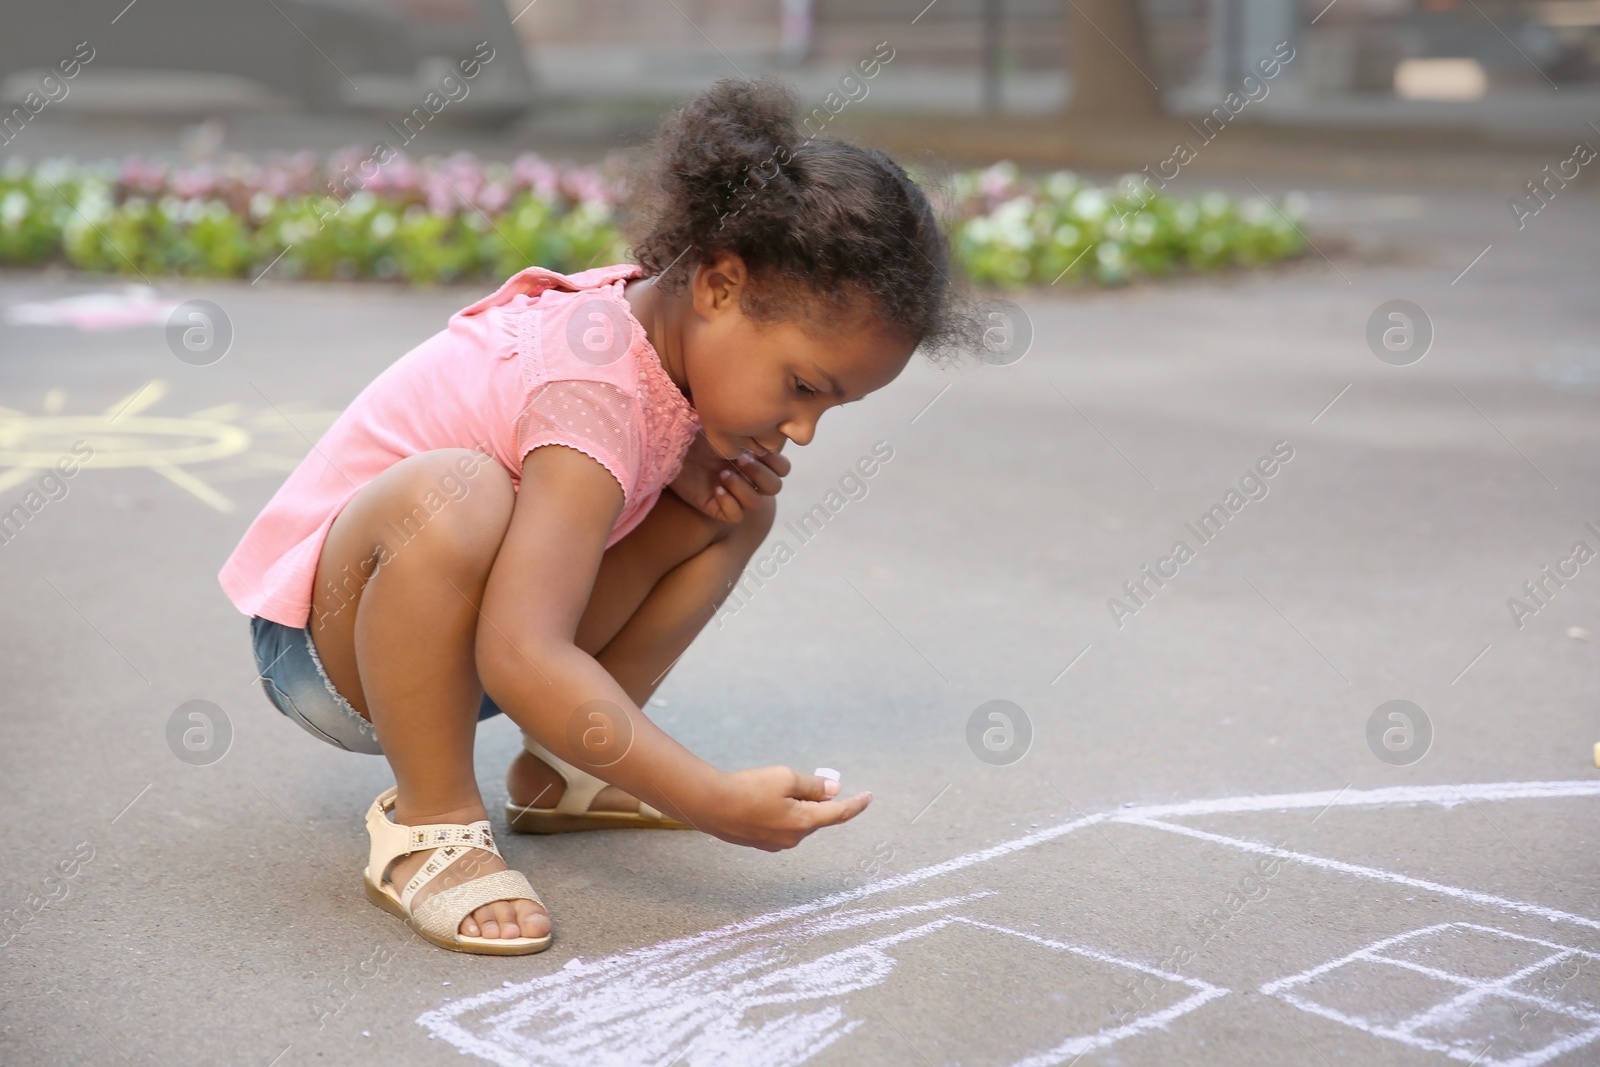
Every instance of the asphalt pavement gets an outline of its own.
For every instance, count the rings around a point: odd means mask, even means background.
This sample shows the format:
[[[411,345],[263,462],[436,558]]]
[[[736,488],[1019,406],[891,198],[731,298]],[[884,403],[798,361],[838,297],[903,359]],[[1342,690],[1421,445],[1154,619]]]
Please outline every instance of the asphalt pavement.
[[[214,577],[244,528],[329,421],[380,370],[481,294],[480,290],[159,281],[154,303],[211,300],[232,332],[225,356],[205,366],[173,355],[161,310],[122,310],[148,324],[87,330],[96,313],[60,301],[121,291],[124,279],[0,273],[0,513],[23,507],[1,544],[0,795],[8,831],[0,845],[0,1063],[305,1063],[704,1064],[1591,1064],[1600,1062],[1600,559],[1600,362],[1596,199],[1578,183],[1518,232],[1499,189],[1313,188],[1315,250],[1299,263],[1253,274],[1016,298],[1021,358],[942,371],[917,362],[886,390],[827,416],[781,492],[780,522],[758,560],[790,548],[680,659],[648,713],[718,766],[830,766],[877,798],[862,818],[774,856],[689,833],[623,832],[534,838],[498,835],[553,912],[554,947],[524,959],[465,956],[428,947],[362,896],[365,807],[390,781],[383,761],[318,745],[269,705],[257,688],[246,628]],[[481,728],[477,766],[493,813],[518,735],[503,718]],[[804,541],[788,530],[875,449],[892,456]]]

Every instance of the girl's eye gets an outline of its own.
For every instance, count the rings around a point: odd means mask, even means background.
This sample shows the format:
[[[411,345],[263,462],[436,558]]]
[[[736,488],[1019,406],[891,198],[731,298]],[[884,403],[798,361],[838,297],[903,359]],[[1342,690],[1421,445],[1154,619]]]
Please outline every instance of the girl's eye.
[[[800,391],[803,396],[809,397],[815,395],[816,391],[797,378],[796,385],[797,391]]]

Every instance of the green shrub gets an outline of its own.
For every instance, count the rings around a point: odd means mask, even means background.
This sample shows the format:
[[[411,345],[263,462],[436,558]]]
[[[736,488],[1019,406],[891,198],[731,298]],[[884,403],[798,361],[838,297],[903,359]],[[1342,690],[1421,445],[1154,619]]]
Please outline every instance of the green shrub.
[[[353,195],[334,196],[332,175],[349,173],[350,149],[323,163],[305,153],[295,157],[173,170],[137,159],[89,166],[53,161],[30,166],[11,159],[0,171],[0,265],[36,266],[59,261],[90,272],[254,278],[266,270],[291,278],[403,280],[414,285],[470,281],[497,282],[533,264],[568,273],[628,259],[615,217],[622,187],[596,169],[554,166],[529,153],[512,164],[482,164],[465,153],[415,164],[399,158]],[[953,253],[971,280],[1009,289],[1058,283],[1116,285],[1137,278],[1261,265],[1304,252],[1295,197],[1282,206],[1254,198],[1241,202],[1214,191],[1183,199],[1152,192],[1131,175],[1103,188],[1065,171],[1030,180],[1008,162],[953,178]]]
[[[1036,181],[1025,180],[1015,166],[1003,162],[985,170],[958,175],[954,181],[955,252],[970,277],[981,284],[1012,288],[1061,282],[1115,285],[1140,277],[1158,277],[1183,267],[1199,273],[1230,267],[1253,267],[1302,253],[1306,242],[1293,217],[1304,209],[1293,197],[1284,208],[1258,199],[1239,203],[1216,191],[1188,199],[1170,197],[1146,188],[1131,174],[1108,188],[1088,184],[1069,172],[1058,172]]]

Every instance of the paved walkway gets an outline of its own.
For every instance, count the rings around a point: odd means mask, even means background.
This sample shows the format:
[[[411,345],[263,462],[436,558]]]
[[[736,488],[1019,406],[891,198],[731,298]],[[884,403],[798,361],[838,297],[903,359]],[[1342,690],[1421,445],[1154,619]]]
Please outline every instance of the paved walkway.
[[[1600,563],[1577,561],[1575,542],[1600,549],[1600,394],[1594,200],[1576,188],[1517,233],[1498,193],[1313,188],[1329,255],[1266,274],[1020,298],[1035,337],[1021,362],[945,373],[917,365],[879,395],[828,416],[783,491],[781,519],[807,511],[873,448],[893,450],[866,488],[690,649],[647,710],[693,749],[722,766],[832,766],[878,798],[865,817],[775,856],[688,834],[504,838],[555,914],[555,947],[526,959],[467,958],[426,947],[362,897],[363,809],[388,780],[384,763],[310,742],[256,690],[244,623],[218,591],[214,574],[247,523],[329,420],[372,376],[478,293],[333,286],[162,283],[161,298],[213,300],[233,326],[232,350],[211,367],[178,361],[157,326],[89,333],[62,326],[0,324],[0,456],[11,457],[0,505],[42,501],[0,553],[6,616],[0,650],[0,799],[13,832],[0,849],[0,1060],[9,1063],[307,1063],[726,1064],[1578,1064],[1594,1062],[1600,1033],[1600,778],[1590,754],[1600,735]],[[1393,299],[1419,304],[1433,330],[1425,358],[1368,348],[1369,319]],[[0,307],[46,303],[112,286],[89,279],[0,275]],[[483,728],[478,767],[493,811],[516,732],[503,720]],[[31,465],[70,454],[76,439],[95,449],[71,478],[49,481]]]

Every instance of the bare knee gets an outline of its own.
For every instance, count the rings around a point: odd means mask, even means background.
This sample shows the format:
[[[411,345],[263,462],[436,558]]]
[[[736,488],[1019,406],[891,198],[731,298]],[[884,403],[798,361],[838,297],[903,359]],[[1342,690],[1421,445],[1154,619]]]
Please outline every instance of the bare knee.
[[[476,570],[491,563],[510,521],[515,496],[509,474],[494,460],[468,449],[442,449],[414,455],[394,465],[380,477],[387,479],[373,547],[380,565],[409,556],[426,557],[429,567],[446,566]]]

